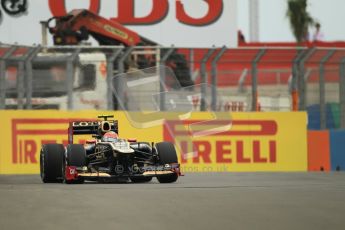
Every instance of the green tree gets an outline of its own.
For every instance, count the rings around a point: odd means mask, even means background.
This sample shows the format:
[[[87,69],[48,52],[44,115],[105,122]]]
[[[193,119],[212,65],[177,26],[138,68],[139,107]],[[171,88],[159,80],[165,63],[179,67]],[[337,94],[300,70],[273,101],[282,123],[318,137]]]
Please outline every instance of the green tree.
[[[308,12],[307,9],[307,4],[308,6],[307,0],[288,0],[287,18],[288,17],[289,18],[291,29],[297,42],[300,43],[306,40],[308,36],[308,31],[309,27],[314,25],[314,20]]]

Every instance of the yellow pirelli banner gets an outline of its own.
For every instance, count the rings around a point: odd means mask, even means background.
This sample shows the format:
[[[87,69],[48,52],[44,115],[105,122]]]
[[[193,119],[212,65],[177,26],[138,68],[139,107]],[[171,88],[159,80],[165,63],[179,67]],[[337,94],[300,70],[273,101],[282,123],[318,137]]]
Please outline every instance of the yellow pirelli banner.
[[[144,117],[134,114],[130,118],[128,113],[117,112],[113,113],[98,111],[82,111],[74,112],[52,111],[0,111],[1,142],[0,147],[0,174],[35,174],[39,173],[39,156],[41,145],[47,143],[62,143],[67,145],[68,141],[68,127],[70,122],[75,121],[97,120],[98,115],[107,114],[114,115],[119,121],[119,135],[123,138],[137,138],[138,141],[157,142],[162,141],[162,126],[154,124],[144,127],[135,127],[139,124],[134,119],[137,117]],[[85,143],[85,141],[93,138],[90,136],[75,136],[74,143]]]
[[[174,141],[175,145],[178,149],[180,160],[183,166],[182,169],[186,172],[237,172],[276,171],[307,171],[307,118],[306,113],[294,112],[296,113],[281,113],[261,112],[259,113],[233,113],[229,115],[222,113],[215,113],[211,117],[209,113],[193,113],[190,119],[184,120],[167,121],[163,130],[164,139],[168,141]]]
[[[99,111],[78,111],[74,112],[58,111],[0,111],[1,142],[0,147],[0,174],[39,174],[39,154],[42,143],[68,143],[68,126],[71,121],[94,120],[101,114],[112,114],[119,122],[119,137],[124,138],[133,138],[139,141],[152,142],[170,141],[174,143],[184,172],[216,172],[241,171],[307,171],[307,133],[306,128],[307,118],[306,113],[215,113],[208,112],[188,113],[138,113]],[[87,136],[79,136],[74,139],[74,143],[83,143],[93,137]]]

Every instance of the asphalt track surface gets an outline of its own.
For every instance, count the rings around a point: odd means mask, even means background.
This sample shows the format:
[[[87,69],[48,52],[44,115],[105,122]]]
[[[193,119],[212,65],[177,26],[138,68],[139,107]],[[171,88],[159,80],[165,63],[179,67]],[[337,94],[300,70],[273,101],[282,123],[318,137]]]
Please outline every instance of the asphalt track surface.
[[[6,230],[13,229],[95,229],[99,230],[108,229],[193,229],[314,229],[345,229],[345,173],[212,173],[208,174],[188,174],[176,183],[172,184],[159,184],[155,179],[147,184],[102,184],[88,183],[80,185],[50,184],[41,183],[39,176],[0,176],[0,229]]]

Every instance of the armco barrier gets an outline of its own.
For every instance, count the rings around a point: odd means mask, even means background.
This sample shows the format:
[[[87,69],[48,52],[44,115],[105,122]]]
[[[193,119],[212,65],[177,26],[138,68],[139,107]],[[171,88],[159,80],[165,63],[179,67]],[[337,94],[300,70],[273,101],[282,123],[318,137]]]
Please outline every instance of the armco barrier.
[[[341,130],[343,131],[330,131],[330,141],[331,169],[334,171],[343,170],[341,171],[345,170],[345,130]]]
[[[308,131],[308,171],[330,171],[330,136],[328,131]]]
[[[230,117],[228,113],[211,113],[205,112],[180,114],[176,113],[134,113],[114,112],[115,117],[119,120],[120,131],[119,135],[123,138],[136,138],[140,141],[157,142],[166,140],[175,142],[183,171],[187,172],[244,171],[307,171],[307,146],[306,113],[233,113]],[[79,119],[93,119],[100,114],[109,114],[109,111],[82,111],[74,112],[52,111],[10,111],[0,111],[1,140],[0,151],[0,174],[39,174],[39,153],[41,144],[52,142],[67,143],[67,129],[69,121]],[[81,136],[74,141],[81,142],[89,137]],[[184,119],[182,123],[180,119]]]

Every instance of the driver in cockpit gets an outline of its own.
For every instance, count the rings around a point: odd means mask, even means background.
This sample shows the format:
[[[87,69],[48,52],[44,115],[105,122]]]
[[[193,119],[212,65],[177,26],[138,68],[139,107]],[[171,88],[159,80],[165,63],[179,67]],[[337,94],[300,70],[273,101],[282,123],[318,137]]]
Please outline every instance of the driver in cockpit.
[[[117,142],[119,137],[118,138],[118,134],[112,131],[108,131],[110,132],[105,133],[102,138],[101,141],[104,142]]]

